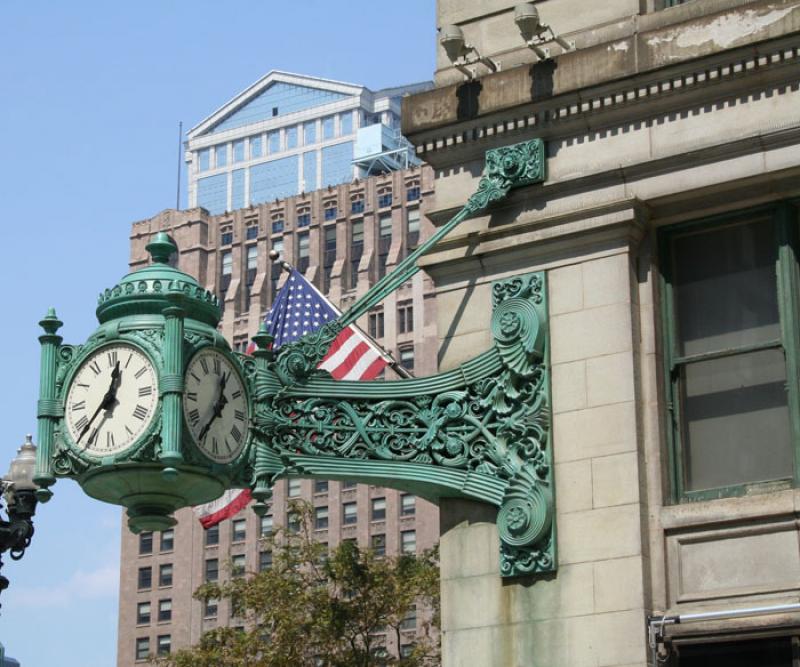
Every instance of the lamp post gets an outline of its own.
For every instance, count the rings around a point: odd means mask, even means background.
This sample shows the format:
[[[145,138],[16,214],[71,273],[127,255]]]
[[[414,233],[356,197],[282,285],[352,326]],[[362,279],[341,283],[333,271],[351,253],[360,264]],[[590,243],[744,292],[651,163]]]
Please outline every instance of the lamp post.
[[[9,550],[12,560],[19,560],[29,545],[34,532],[34,528],[32,518],[35,512],[37,501],[35,492],[38,487],[33,481],[36,458],[36,448],[31,435],[27,435],[25,441],[19,449],[16,457],[12,460],[8,473],[0,482],[3,497],[6,507],[7,521],[0,516],[0,569],[2,565],[2,554]],[[7,578],[0,574],[0,593],[8,587],[9,583]]]

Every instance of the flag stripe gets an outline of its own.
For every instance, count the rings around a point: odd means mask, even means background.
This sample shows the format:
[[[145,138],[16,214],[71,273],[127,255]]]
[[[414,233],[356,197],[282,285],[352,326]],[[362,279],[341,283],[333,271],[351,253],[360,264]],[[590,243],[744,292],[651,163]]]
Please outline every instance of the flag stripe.
[[[335,351],[332,344],[330,351],[323,360],[319,367],[332,373],[337,368],[350,356],[354,349],[362,342],[352,329],[348,328],[341,332],[333,344],[339,343]]]
[[[195,507],[195,513],[199,515],[199,520],[203,527],[207,529],[236,514],[247,506],[252,499],[251,493],[249,489],[237,490],[229,491],[215,501]]]
[[[362,374],[360,380],[365,381],[371,380],[379,375],[387,365],[386,361],[381,357],[376,357]]]
[[[374,350],[368,348],[368,349],[361,351],[360,355],[346,372],[338,379],[353,380],[363,380],[365,372],[372,364],[378,356]]]

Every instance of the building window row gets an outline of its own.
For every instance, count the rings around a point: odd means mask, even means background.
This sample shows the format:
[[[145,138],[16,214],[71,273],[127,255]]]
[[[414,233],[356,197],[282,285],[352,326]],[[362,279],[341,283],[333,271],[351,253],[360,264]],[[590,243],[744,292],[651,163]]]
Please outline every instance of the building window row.
[[[150,531],[144,531],[139,534],[139,555],[149,555],[153,553],[154,545],[154,533]],[[174,529],[168,529],[159,533],[159,551],[163,553],[174,550]]]
[[[146,590],[152,588],[153,580],[153,566],[146,566],[138,568],[137,583],[138,590]],[[165,587],[172,586],[173,580],[173,564],[160,564],[158,570],[158,587]]]
[[[144,661],[149,659],[151,655],[150,641],[149,637],[141,637],[136,639],[135,648],[135,657],[136,661]],[[171,635],[159,635],[156,640],[156,656],[165,656],[171,654]]]

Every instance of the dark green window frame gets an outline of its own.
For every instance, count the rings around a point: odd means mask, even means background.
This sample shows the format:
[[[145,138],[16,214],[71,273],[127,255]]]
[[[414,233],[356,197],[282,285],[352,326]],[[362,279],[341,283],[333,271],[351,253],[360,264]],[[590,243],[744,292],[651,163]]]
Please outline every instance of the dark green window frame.
[[[797,202],[784,202],[779,204],[759,207],[728,214],[710,217],[670,226],[659,231],[658,239],[659,247],[664,374],[666,386],[667,437],[671,503],[708,500],[745,495],[749,490],[760,487],[765,490],[800,486],[800,260],[800,239]],[[785,477],[772,480],[756,481],[703,490],[686,490],[684,477],[686,463],[681,431],[682,427],[680,374],[681,367],[690,363],[763,349],[779,349],[783,350],[786,366],[786,385],[793,459],[793,473]],[[762,217],[765,224],[773,224],[777,247],[775,272],[780,330],[780,339],[755,345],[683,357],[678,354],[678,345],[673,288],[673,259],[671,246],[674,239],[687,231],[710,230],[752,221]]]

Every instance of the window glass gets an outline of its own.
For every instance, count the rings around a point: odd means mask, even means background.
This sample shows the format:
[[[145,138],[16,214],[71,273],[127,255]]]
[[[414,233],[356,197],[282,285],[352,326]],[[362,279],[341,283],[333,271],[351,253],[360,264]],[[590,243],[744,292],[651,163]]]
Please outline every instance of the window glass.
[[[223,276],[232,274],[232,253],[229,251],[227,251],[222,254],[222,274]]]
[[[209,582],[212,581],[217,581],[219,577],[219,564],[218,559],[207,559],[205,562],[205,581]]]
[[[204,606],[204,617],[208,618],[216,616],[218,611],[218,600],[212,598],[205,601]]]
[[[271,551],[266,550],[259,553],[259,571],[263,571],[268,569],[272,567],[273,559],[273,555]]]
[[[381,556],[385,555],[386,551],[386,538],[384,534],[377,534],[371,536],[370,545],[376,556]]]
[[[231,557],[231,572],[234,577],[239,577],[244,575],[246,570],[246,558],[245,554],[238,554]]]
[[[137,604],[137,624],[149,624],[151,619],[151,606],[150,602],[141,602]]]
[[[144,660],[148,658],[150,653],[149,638],[145,637],[143,638],[137,638],[135,646],[135,656],[136,660]]]
[[[152,568],[148,566],[149,567],[140,567],[138,570],[137,586],[139,590],[148,589],[152,587]]]
[[[162,656],[170,654],[171,650],[171,635],[160,635],[157,639],[157,655]]]
[[[159,601],[158,614],[158,618],[159,622],[165,622],[171,620],[172,608],[172,603],[171,599],[165,599]]]
[[[167,586],[171,586],[173,582],[173,564],[161,564],[159,568],[159,586],[165,587]]]
[[[308,233],[303,233],[297,235],[298,243],[298,259],[309,258],[309,246],[310,238]],[[296,483],[299,485],[300,480],[290,480],[290,488],[292,483]]]
[[[236,519],[231,522],[231,538],[233,542],[245,541],[246,537],[246,519]]]
[[[410,201],[415,201],[419,200],[420,196],[420,186],[412,186],[407,188],[406,195],[407,193],[407,201],[412,202]]]
[[[297,147],[298,141],[298,134],[297,127],[293,126],[286,129],[286,143],[287,149],[292,149]]]
[[[322,126],[323,140],[331,139],[335,137],[334,121],[334,116],[330,116],[322,119]]]
[[[283,232],[284,228],[284,219],[276,219],[272,221],[271,229],[273,234]],[[273,249],[275,243],[273,241]]]
[[[378,200],[378,207],[381,208],[388,207],[392,205],[392,193],[390,192],[379,195]]]
[[[205,543],[207,546],[212,545],[217,545],[219,542],[219,526],[218,524],[205,529]]]
[[[305,227],[309,226],[311,221],[311,217],[310,213],[302,213],[298,215],[297,222],[297,227]]]
[[[717,642],[705,644],[692,644],[681,646],[675,663],[676,667],[791,667],[796,664],[793,660],[792,642],[790,637],[779,637],[775,638],[729,642]]]
[[[230,245],[233,241],[233,231],[225,231],[221,233],[220,242],[221,245]]]
[[[411,348],[405,348],[401,349],[399,355],[400,359],[399,360],[402,367],[408,370],[413,371],[415,362],[414,355],[414,351],[413,347]]]
[[[145,555],[153,553],[153,533],[150,531],[139,533],[139,555]]]
[[[263,153],[263,149],[262,140],[261,136],[255,136],[250,138],[249,144],[250,148],[250,155],[251,159],[261,157]]]
[[[239,162],[244,161],[245,157],[245,143],[243,139],[242,140],[233,141],[233,162]]]
[[[227,154],[228,148],[226,144],[222,144],[215,147],[215,153],[216,167],[218,168],[223,167],[227,165]]]
[[[322,507],[316,507],[314,511],[315,515],[315,529],[324,529],[328,527],[329,512],[327,506]]]
[[[256,239],[258,235],[258,224],[250,224],[246,229],[246,239],[251,240]]]
[[[401,532],[401,552],[404,554],[412,554],[416,552],[416,532],[412,530]]]
[[[359,221],[352,222],[352,244],[363,244],[364,239],[363,222]]]
[[[386,517],[386,498],[374,498],[371,502],[371,518],[373,521],[378,520],[384,520]]]
[[[357,503],[353,502],[349,503],[343,503],[343,524],[347,525],[350,524],[355,524],[357,521]]]
[[[174,529],[167,529],[169,530],[162,531],[160,535],[160,552],[170,551],[174,549]]]
[[[390,213],[388,214],[381,214],[379,217],[379,234],[381,238],[391,237],[392,233],[392,217]]]
[[[251,245],[247,247],[246,256],[246,266],[248,271],[257,269],[257,265],[258,251],[256,245]]]
[[[336,219],[337,215],[337,208],[334,204],[326,207],[324,211],[324,220],[328,221]]]
[[[353,133],[353,112],[349,111],[344,113],[340,114],[340,119],[341,135],[348,135]]]
[[[260,526],[260,532],[261,536],[271,535],[273,531],[273,519],[272,515],[266,515],[261,517]]]
[[[314,493],[327,493],[328,491],[329,485],[327,480],[314,480]]]
[[[275,131],[268,134],[268,142],[269,150],[270,154],[280,152],[281,147],[280,136],[280,131]]]
[[[308,145],[312,144],[316,142],[316,121],[311,121],[304,124],[304,145]]]
[[[406,516],[410,516],[415,514],[416,504],[416,497],[411,494],[401,494],[401,515]]]
[[[210,169],[210,148],[206,148],[198,151],[198,171],[206,171]]]

